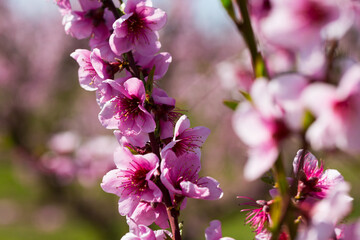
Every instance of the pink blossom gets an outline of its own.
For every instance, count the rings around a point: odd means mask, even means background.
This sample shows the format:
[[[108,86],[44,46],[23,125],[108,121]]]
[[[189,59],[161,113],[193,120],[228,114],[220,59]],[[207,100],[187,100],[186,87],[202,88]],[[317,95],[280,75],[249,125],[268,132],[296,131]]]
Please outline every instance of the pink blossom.
[[[99,85],[97,90],[96,93],[96,97],[98,105],[99,105],[102,109],[105,104],[106,103],[119,94],[118,86],[122,86],[119,88],[122,88],[125,82],[131,78],[128,77],[121,77],[123,78],[119,78],[112,80],[113,79],[108,79],[104,81]]]
[[[163,139],[171,138],[173,135],[173,129],[178,118],[180,114],[177,112],[173,111],[175,107],[175,102],[176,102],[174,98],[169,97],[165,91],[159,88],[154,88],[152,93],[152,97],[157,107],[156,113],[159,118],[160,130],[160,138]]]
[[[318,46],[310,49],[304,49],[303,51],[299,52],[297,60],[297,67],[299,72],[316,80],[320,80],[324,79],[326,72],[326,55],[324,50],[322,46]]]
[[[161,167],[161,175],[160,177],[162,182],[171,193],[176,195],[181,196],[199,199],[214,200],[222,198],[223,192],[219,187],[219,183],[214,179],[210,177],[201,177],[200,179],[198,175],[200,170],[200,161],[199,156],[193,153],[185,153],[178,158],[172,150],[168,150],[162,158]]]
[[[119,67],[120,63],[116,62],[109,62],[105,61],[99,49],[95,48],[96,49],[93,49],[90,55],[90,60],[93,67],[97,74],[102,80],[111,78],[112,79],[114,78],[114,74],[119,70]]]
[[[208,240],[235,240],[232,238],[226,237],[222,237],[221,224],[221,222],[217,220],[214,220],[210,222],[210,226],[205,230],[205,239]]]
[[[217,220],[214,220],[210,222],[210,226],[205,230],[205,239],[208,240],[234,240],[233,238],[227,237],[222,237],[221,224],[221,222]]]
[[[346,215],[350,213],[352,206],[352,198],[348,195],[350,188],[349,184],[345,182],[341,182],[333,187],[326,197],[320,201],[311,209],[310,214],[311,218],[309,223],[305,227],[304,225],[299,228],[299,231],[296,239],[301,240],[311,240],[315,239],[320,240],[327,240],[336,235],[335,234],[335,228],[339,221],[343,219]]]
[[[272,234],[269,232],[262,232],[258,234],[256,234],[255,239],[256,240],[271,240]]]
[[[171,236],[171,235],[172,234],[165,230],[158,230],[154,231],[148,227],[144,225],[141,224],[137,225],[131,218],[127,218],[127,223],[129,226],[130,232],[124,235],[121,239],[122,240],[162,240],[166,239],[166,235]]]
[[[192,128],[190,128],[190,121],[185,114],[184,116],[183,114],[177,122],[175,126],[173,139],[170,143],[166,145],[162,151],[162,154],[165,154],[166,151],[170,149],[178,156],[188,152],[192,152],[197,154],[200,158],[201,154],[200,148],[210,133],[210,131],[208,128],[200,126]]]
[[[250,94],[253,102],[242,102],[238,107],[233,118],[233,126],[238,136],[249,148],[249,158],[245,166],[244,175],[247,180],[253,180],[259,177],[272,167],[279,153],[279,146],[284,139],[289,135],[291,131],[299,131],[302,126],[302,121],[303,108],[300,102],[300,94],[307,84],[307,80],[299,75],[291,74],[287,74],[268,82],[264,79],[257,79],[253,85]]]
[[[132,148],[136,147],[143,148],[144,148],[149,139],[148,133],[142,132],[141,132],[138,134],[131,133],[127,135],[124,134],[120,131],[115,129],[114,134],[121,146],[126,146]]]
[[[218,76],[219,76],[222,87],[226,90],[230,91],[230,92],[234,98],[239,97],[239,90],[249,92],[254,80],[254,76],[252,66],[251,67],[250,55],[246,51],[241,57],[240,61],[235,62],[225,61],[218,64],[216,68]]]
[[[78,49],[69,55],[77,61],[80,67],[78,73],[80,86],[86,90],[91,91],[97,90],[99,85],[104,80],[108,78],[112,78],[114,74],[115,69],[112,69],[111,65],[105,62],[102,58],[99,49],[94,49],[92,52],[88,50],[84,49]]]
[[[272,234],[269,232],[262,232],[258,234],[256,234],[255,239],[256,240],[271,240],[272,238]],[[279,236],[278,240],[289,240],[290,238],[285,232],[281,232]]]
[[[162,52],[153,56],[143,56],[139,54],[136,52],[134,52],[134,58],[136,63],[141,69],[144,76],[145,77],[147,77],[151,71],[153,67],[155,67],[154,76],[153,75],[153,80],[158,80],[162,78],[164,76],[168,69],[171,62],[172,62],[172,58],[170,54],[166,52]]]
[[[320,32],[326,25],[339,18],[340,14],[340,10],[336,0],[323,1],[319,0],[298,0],[294,1],[282,0],[272,0],[271,9],[266,18],[263,18],[260,27],[263,34],[268,41],[276,45],[297,50],[311,48],[316,45],[320,44],[322,40]],[[287,22],[283,20],[287,18]]]
[[[249,212],[246,215],[246,224],[250,224],[252,228],[253,228],[257,235],[261,233],[266,232],[266,227],[271,223],[270,212],[270,206],[272,203],[272,201],[257,200],[257,201],[253,199],[248,197],[238,196],[238,198],[243,198],[251,201],[241,204],[244,205],[248,205],[253,207],[255,208],[243,209],[240,212],[247,211]]]
[[[273,2],[272,0],[252,0],[250,1],[249,2],[249,11],[252,18],[252,22],[253,22],[257,25],[260,20],[267,16],[270,12],[272,8]]]
[[[137,205],[137,206],[133,212],[129,216],[130,218],[134,220],[135,223],[144,225],[148,226],[155,222],[160,228],[165,229],[169,227],[168,220],[168,218],[166,210],[165,205],[161,203],[153,203],[142,201]]]
[[[136,78],[131,78],[120,84],[115,80],[107,80],[106,82],[110,84],[113,89],[119,93],[110,100],[106,102],[99,114],[99,119],[103,126],[109,129],[118,129],[125,135],[135,134],[136,135],[142,131],[148,133],[154,131],[156,126],[155,122],[152,116],[145,108],[145,89],[142,81]]]
[[[111,48],[116,54],[120,55],[134,49],[141,55],[153,55],[160,49],[161,45],[158,39],[158,35],[157,30],[160,30],[166,24],[166,13],[159,9],[151,7],[151,2],[142,0],[127,0],[124,10],[124,15],[119,19],[115,21],[113,25],[114,31],[110,38],[110,44]]]
[[[119,202],[119,213],[124,216],[133,214],[138,205],[141,201],[152,202],[160,202],[162,197],[161,191],[152,180],[151,180],[156,173],[159,165],[159,160],[155,154],[151,153],[143,155],[132,155],[130,151],[126,148],[120,147],[114,152],[114,160],[117,168],[108,172],[104,177],[101,186],[105,192],[112,193],[120,197]]]
[[[102,3],[96,0],[80,0],[80,4],[82,11],[73,11],[69,1],[57,1],[57,4],[63,17],[63,24],[65,28],[65,32],[78,39],[81,39],[89,37],[92,35],[92,39],[96,39],[97,42],[105,40],[109,37],[110,33],[104,18],[104,9],[102,9]],[[114,18],[110,19],[108,16],[106,19],[111,21],[111,24],[114,20]]]
[[[71,7],[70,0],[56,0],[56,4],[58,5],[59,9],[62,14],[66,14],[66,13],[71,11]]]
[[[280,47],[268,46],[265,51],[264,55],[266,56],[265,63],[270,76],[279,76],[277,75],[282,74],[285,72],[290,72],[295,70],[296,56],[293,52],[286,49]]]
[[[308,152],[304,156],[302,169],[299,171],[300,160],[304,151],[300,149],[297,153],[293,163],[294,173],[299,176],[298,194],[296,198],[304,199],[307,195],[317,199],[323,199],[332,188],[339,183],[344,181],[343,177],[337,170],[333,169],[328,169],[324,172],[323,163],[319,166],[318,161],[315,156]]]
[[[332,148],[337,147],[343,150],[351,153],[360,152],[360,128],[357,126],[360,121],[360,65],[355,65],[346,71],[337,88],[331,85],[323,83],[315,83],[311,85],[304,91],[303,96],[304,103],[309,110],[315,115],[316,119],[314,123],[309,128],[306,134],[306,136],[314,149]]]

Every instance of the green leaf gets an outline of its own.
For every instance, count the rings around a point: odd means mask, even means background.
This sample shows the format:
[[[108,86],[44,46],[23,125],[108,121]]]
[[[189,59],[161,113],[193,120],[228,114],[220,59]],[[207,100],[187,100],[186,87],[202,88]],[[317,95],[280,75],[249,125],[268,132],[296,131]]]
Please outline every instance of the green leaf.
[[[306,110],[303,118],[303,126],[305,130],[308,129],[309,126],[315,121],[315,117],[313,116],[311,112],[307,111]]]
[[[275,180],[273,176],[269,174],[267,175],[266,175],[262,177],[261,178],[262,181],[272,186],[276,185],[275,184]]]
[[[224,99],[223,104],[232,110],[235,110],[237,107],[239,103],[238,101],[229,100],[225,100]]]
[[[250,94],[244,91],[240,91],[240,92],[243,96],[244,98],[250,102],[252,102],[252,99]]]
[[[280,196],[277,196],[273,201],[273,202],[270,207],[270,215],[272,223],[271,228],[271,230],[272,232],[279,228],[281,226],[279,226],[282,214],[283,204],[283,202]]]
[[[145,85],[145,89],[147,94],[151,96],[153,88],[153,79],[155,70],[155,66],[154,65],[148,76],[148,78]]]
[[[139,154],[135,149],[129,146],[126,147],[130,150],[131,153],[135,155]]]
[[[232,0],[221,0],[221,2],[223,6],[227,12],[230,17],[231,17],[233,21],[236,21],[236,18],[234,9],[233,5]]]
[[[261,55],[259,54],[257,54],[257,56],[255,60],[255,74],[257,78],[261,77],[265,77],[268,76],[267,71],[264,60],[263,59]]]

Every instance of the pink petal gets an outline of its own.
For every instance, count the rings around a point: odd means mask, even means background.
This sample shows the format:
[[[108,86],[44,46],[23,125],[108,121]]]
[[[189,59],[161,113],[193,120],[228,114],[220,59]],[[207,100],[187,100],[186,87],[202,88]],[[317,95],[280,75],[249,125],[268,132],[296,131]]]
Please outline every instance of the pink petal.
[[[153,7],[153,10],[148,12],[148,16],[146,16],[146,21],[147,25],[151,30],[155,31],[159,30],[165,26],[167,20],[167,16],[165,12],[163,10],[156,8],[158,9],[154,9]]]
[[[109,41],[111,50],[118,55],[120,55],[129,51],[132,50],[133,46],[132,44],[127,37],[119,38],[114,35],[116,34],[112,34],[110,37]]]
[[[129,78],[124,84],[124,86],[130,96],[135,96],[139,98],[141,101],[145,100],[145,89],[142,81],[136,78]]]
[[[175,138],[185,131],[186,129],[190,128],[190,121],[187,117],[186,115],[182,115],[178,120],[175,126],[174,133],[174,141],[175,139]]]
[[[266,145],[260,146],[252,148],[249,151],[249,157],[246,163],[244,170],[244,176],[246,180],[251,181],[252,181],[260,177],[273,166],[279,154],[278,147],[276,144],[270,142]]]
[[[313,83],[304,90],[302,94],[302,100],[305,106],[313,113],[317,116],[318,116],[324,111],[330,108],[331,105],[334,100],[335,102],[336,92],[336,88],[331,85],[326,84],[322,83]]]
[[[106,102],[102,109],[101,110],[98,116],[100,122],[105,128],[110,129],[118,129],[119,127],[119,119],[115,118],[116,114],[114,111],[115,108],[117,103],[115,101],[109,100],[111,101]]]
[[[247,102],[245,102],[240,104],[233,116],[233,127],[235,132],[242,141],[246,144],[250,146],[255,146],[263,143],[269,141],[272,137],[272,131],[269,125],[255,109]]]

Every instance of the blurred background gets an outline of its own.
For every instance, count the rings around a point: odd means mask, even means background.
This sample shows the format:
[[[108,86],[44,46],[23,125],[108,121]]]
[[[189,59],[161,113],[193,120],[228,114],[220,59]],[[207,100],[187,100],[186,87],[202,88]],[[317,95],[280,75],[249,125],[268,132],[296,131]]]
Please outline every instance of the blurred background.
[[[93,92],[87,92],[80,88],[77,75],[78,65],[69,55],[77,48],[87,48],[87,41],[73,39],[65,34],[56,5],[50,0],[1,0],[0,5],[0,214],[0,235],[2,239],[53,239],[82,240],[120,239],[128,230],[125,219],[117,213],[117,197],[103,192],[99,186],[103,175],[112,167],[112,153],[117,143],[111,131],[105,130],[97,120],[99,109]],[[250,66],[250,61],[241,38],[218,0],[184,0],[180,1],[154,0],[154,5],[163,9],[168,13],[168,23],[161,33],[162,50],[171,53],[173,60],[168,72],[158,84],[176,99],[178,108],[185,110],[191,121],[193,127],[200,125],[210,128],[212,132],[203,147],[201,175],[213,177],[219,181],[224,191],[224,197],[218,201],[206,201],[189,199],[186,209],[182,211],[180,219],[184,224],[184,239],[204,239],[204,231],[211,220],[218,219],[222,221],[223,235],[239,239],[252,239],[254,235],[249,227],[244,225],[244,213],[240,213],[238,195],[267,200],[269,187],[259,180],[251,183],[243,181],[242,169],[246,159],[246,150],[233,132],[231,124],[232,111],[223,105],[223,100],[239,98],[237,78],[251,76],[251,69],[238,66]],[[360,209],[358,198],[360,194],[359,179],[360,162],[354,158],[334,152],[325,163],[326,168],[337,168],[353,186],[351,194],[355,197],[354,212],[349,219],[359,217]],[[288,144],[289,161],[286,165],[290,168],[299,143],[295,138]],[[318,152],[319,158],[326,155]]]

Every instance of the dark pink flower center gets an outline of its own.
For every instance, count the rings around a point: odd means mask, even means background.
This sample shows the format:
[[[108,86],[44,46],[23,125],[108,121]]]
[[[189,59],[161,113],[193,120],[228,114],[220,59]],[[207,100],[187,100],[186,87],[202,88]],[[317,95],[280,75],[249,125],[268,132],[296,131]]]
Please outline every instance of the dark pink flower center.
[[[304,20],[308,21],[311,24],[315,24],[320,25],[325,24],[329,19],[330,21],[330,16],[329,9],[315,1],[307,1],[304,5],[304,7],[300,10],[300,14],[303,16]]]
[[[131,40],[133,43],[135,40],[139,40],[141,38],[147,43],[149,43],[149,39],[147,38],[145,30],[147,29],[147,27],[145,19],[140,17],[138,14],[134,13],[133,15],[126,20],[126,24],[128,31],[128,36]]]
[[[146,176],[149,171],[149,170],[145,168],[138,163],[135,162],[131,164],[132,168],[126,169],[128,170],[123,171],[123,180],[121,184],[121,187],[125,190],[127,190],[131,192],[136,195],[140,194],[146,190],[148,189],[148,183],[146,179]]]
[[[347,97],[347,98],[340,101],[336,101],[333,106],[334,111],[338,114],[336,115],[342,116],[343,119],[351,118],[351,115],[358,112],[356,108],[356,103],[359,102],[360,99],[358,95],[356,94],[351,94],[351,95]]]
[[[187,134],[187,131],[190,129],[186,129],[183,133],[178,136],[177,139],[181,141],[176,142],[172,149],[177,156],[179,156],[187,152],[194,152],[194,149],[201,147],[201,146],[203,143],[202,139],[200,136],[196,135]]]
[[[176,179],[174,186],[177,189],[181,189],[180,183],[184,181],[189,181],[196,184],[197,180],[198,180],[197,173],[199,171],[192,171],[194,170],[187,168],[188,169],[183,168],[185,169],[180,169],[180,173]]]
[[[132,98],[127,98],[123,96],[113,100],[117,102],[115,109],[115,113],[117,113],[119,119],[120,119],[124,121],[130,120],[128,119],[134,120],[135,118],[142,111],[138,108],[141,102],[141,100],[135,96],[130,97]]]
[[[314,162],[305,161],[303,169],[299,172],[298,191],[296,198],[300,200],[306,199],[304,198],[309,195],[320,199],[324,197],[324,193],[323,190],[327,190],[328,186],[327,185],[323,183],[324,179],[322,179],[323,172],[324,170],[322,162],[319,168],[316,164],[312,163]]]
[[[285,121],[279,120],[275,120],[273,124],[273,137],[275,140],[280,141],[287,137],[288,136],[290,132],[288,128],[284,122]]]

